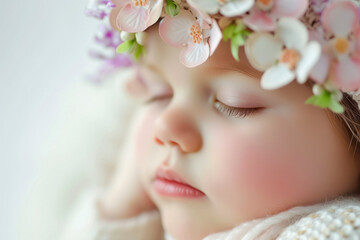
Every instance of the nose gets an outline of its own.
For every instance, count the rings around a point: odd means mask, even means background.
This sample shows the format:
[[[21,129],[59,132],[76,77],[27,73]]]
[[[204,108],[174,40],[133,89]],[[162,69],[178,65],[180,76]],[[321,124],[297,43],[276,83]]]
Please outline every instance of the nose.
[[[182,152],[188,153],[192,153],[196,152],[200,150],[202,146],[202,138],[199,130],[194,121],[194,118],[190,116],[188,112],[180,108],[171,108],[162,113],[156,120],[155,125],[155,140],[158,144],[165,145],[177,146]]]

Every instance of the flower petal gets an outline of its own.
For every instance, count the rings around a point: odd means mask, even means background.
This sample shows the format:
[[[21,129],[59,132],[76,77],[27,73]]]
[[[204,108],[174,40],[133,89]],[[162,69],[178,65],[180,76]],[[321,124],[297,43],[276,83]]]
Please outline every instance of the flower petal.
[[[116,5],[116,7],[121,7],[130,2],[129,0],[111,0],[112,3]]]
[[[328,73],[330,68],[331,58],[329,55],[324,53],[324,54],[321,55],[319,60],[315,65],[310,73],[310,78],[316,82],[317,83],[321,84],[325,83],[326,77],[327,79]]]
[[[328,31],[334,34],[338,37],[344,37],[351,33],[350,32],[354,30],[359,22],[359,14],[355,6],[352,2],[348,1],[337,1],[339,2],[334,2],[329,5],[324,11],[322,15],[321,21],[326,31]]]
[[[148,10],[143,7],[134,7],[130,4],[128,4],[122,8],[119,13],[116,20],[118,25],[121,30],[131,33],[139,32],[143,31],[148,27],[147,23],[150,17]]]
[[[190,7],[190,12],[192,12],[195,18],[199,21],[200,25],[202,25],[211,24],[212,20],[212,19],[209,14],[205,11],[199,8],[194,5],[189,3]]]
[[[276,63],[281,54],[283,46],[282,42],[277,39],[269,33],[261,32],[253,33],[247,40],[245,44],[245,51],[248,59],[251,65],[256,69],[260,71],[264,71]]]
[[[147,23],[147,27],[148,27],[156,23],[159,19],[161,15],[163,8],[163,0],[158,0],[154,1],[155,0],[151,1],[151,9],[150,16]]]
[[[190,41],[190,36],[189,32],[191,27],[196,21],[192,14],[188,11],[181,11],[178,15],[174,17],[167,16],[160,22],[159,31],[160,36],[165,42],[174,47],[180,48]]]
[[[229,2],[228,2],[220,7],[220,13],[227,17],[230,17],[239,16],[245,13],[251,9],[254,5],[254,0],[234,0]]]
[[[112,28],[116,30],[120,30],[120,28],[117,23],[117,18],[121,9],[123,8],[121,7],[116,7],[112,9],[109,16],[109,22]]]
[[[296,74],[298,83],[302,84],[306,82],[307,79],[310,72],[318,61],[321,55],[321,47],[319,43],[314,41],[308,44],[302,53],[302,57],[298,64],[296,68]]]
[[[259,31],[274,31],[276,28],[276,24],[275,19],[269,16],[267,12],[261,11],[257,8],[253,8],[250,13],[250,15],[244,17],[243,20],[244,24],[246,25],[254,31],[258,32]]]
[[[309,38],[309,34],[307,28],[299,20],[292,18],[281,18],[278,23],[278,29],[277,27],[276,35],[280,37],[283,41],[285,45],[288,49],[295,49],[301,52],[304,47],[305,47],[307,43]]]
[[[181,51],[180,56],[180,62],[185,65],[185,66],[190,68],[195,67],[203,63],[209,58],[210,54],[210,49],[208,44],[203,42],[199,44],[190,43],[190,44],[185,48]]]
[[[355,47],[354,56],[359,59],[360,59],[360,28],[358,28],[355,34]]]
[[[209,45],[210,47],[210,56],[214,53],[220,43],[222,39],[222,32],[216,21],[217,20],[213,20],[212,25],[212,27],[210,31]]]
[[[261,79],[261,84],[262,88],[269,90],[277,89],[286,85],[293,81],[295,78],[295,73],[289,69],[286,65],[282,64],[278,64],[278,65],[272,67],[267,70],[263,75]]]
[[[350,58],[345,58],[340,61],[339,62],[339,63],[335,65],[335,76],[334,80],[336,85],[344,91],[350,91],[357,90],[360,86],[360,61],[349,57]]]
[[[218,13],[219,9],[219,4],[218,0],[188,0],[189,5],[196,9],[198,9],[210,14],[214,14]]]
[[[300,18],[306,11],[308,7],[308,0],[275,0],[274,6],[272,12],[272,14],[278,17],[287,17]]]

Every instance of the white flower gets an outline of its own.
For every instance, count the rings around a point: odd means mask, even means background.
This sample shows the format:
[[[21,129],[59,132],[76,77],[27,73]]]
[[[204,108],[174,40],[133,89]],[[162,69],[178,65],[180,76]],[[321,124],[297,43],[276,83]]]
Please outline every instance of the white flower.
[[[188,3],[192,6],[201,10],[209,14],[215,14],[219,12],[223,15],[227,17],[230,17],[239,16],[245,13],[250,10],[253,6],[255,2],[254,0],[188,0]]]
[[[195,67],[205,62],[215,51],[222,38],[222,33],[215,20],[210,18],[203,19],[201,16],[195,16],[189,11],[181,11],[176,17],[166,16],[161,22],[159,28],[159,33],[162,39],[171,46],[178,48],[182,48],[180,55],[180,62],[188,67]]]
[[[265,71],[261,80],[261,84],[264,89],[276,89],[286,85],[293,81],[296,78],[299,83],[305,83],[310,72],[318,60],[321,54],[321,45],[317,42],[309,42],[309,35],[307,29],[299,20],[291,18],[281,18],[278,23],[278,26],[274,35],[264,32],[255,33],[250,36],[245,45],[246,54],[253,67],[261,71]]]

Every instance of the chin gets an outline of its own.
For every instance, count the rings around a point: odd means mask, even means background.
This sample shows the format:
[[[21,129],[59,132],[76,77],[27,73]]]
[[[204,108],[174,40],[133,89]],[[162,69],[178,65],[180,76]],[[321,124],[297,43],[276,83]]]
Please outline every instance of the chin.
[[[211,234],[227,230],[232,227],[217,222],[218,219],[213,219],[207,214],[203,214],[203,212],[190,207],[186,208],[179,203],[171,202],[173,203],[168,203],[169,205],[160,209],[161,216],[163,225],[165,232],[171,236],[175,240],[201,240],[207,236]]]
[[[194,225],[190,227],[189,225],[190,223],[182,224],[185,222],[181,221],[177,221],[176,219],[173,219],[172,222],[166,222],[166,220],[163,220],[163,224],[165,232],[170,235],[173,239],[174,240],[201,240],[207,236],[213,232],[203,232],[195,227]]]

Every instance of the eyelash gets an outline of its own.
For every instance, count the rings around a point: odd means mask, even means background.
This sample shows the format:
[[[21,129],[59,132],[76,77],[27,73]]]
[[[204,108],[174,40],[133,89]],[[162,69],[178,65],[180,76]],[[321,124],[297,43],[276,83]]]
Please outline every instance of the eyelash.
[[[241,108],[231,107],[224,104],[217,100],[214,103],[214,108],[221,113],[226,115],[228,117],[240,118],[244,118],[248,116],[249,115],[253,114],[257,111],[261,109],[262,108]]]
[[[261,109],[262,108],[239,108],[228,106],[217,100],[215,100],[213,104],[213,107],[218,111],[223,114],[224,114],[228,117],[240,118],[244,118],[252,114]],[[170,97],[171,99],[171,96],[163,95],[165,96],[155,96],[146,101],[145,104],[150,104],[157,101],[161,101],[166,100]]]
[[[160,101],[165,100],[169,98],[171,98],[171,96],[165,95],[161,96],[160,94],[160,96],[156,96],[152,97],[145,101],[145,104],[149,104],[154,102],[156,101]]]

